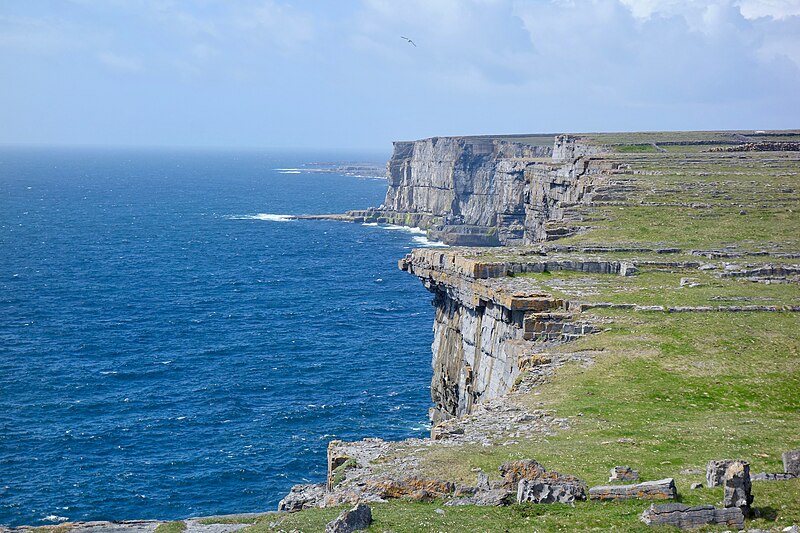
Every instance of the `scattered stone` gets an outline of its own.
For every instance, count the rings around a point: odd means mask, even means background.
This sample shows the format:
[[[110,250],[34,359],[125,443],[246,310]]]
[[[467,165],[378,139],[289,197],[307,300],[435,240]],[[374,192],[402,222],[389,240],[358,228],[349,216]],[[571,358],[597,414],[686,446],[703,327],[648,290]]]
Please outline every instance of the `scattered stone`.
[[[445,514],[445,512],[444,510],[440,508],[436,508],[435,510],[434,508],[434,512],[438,514],[443,515]]]
[[[519,481],[523,479],[533,479],[538,477],[545,473],[546,469],[537,461],[530,459],[513,461],[502,464],[498,469],[503,481],[503,485],[515,491]]]
[[[694,490],[697,489],[701,489],[703,488],[703,484],[701,483],[692,483],[690,487],[690,488]]]
[[[639,475],[638,471],[634,470],[628,466],[616,466],[610,470],[609,482],[631,481],[635,481],[639,480]]]
[[[749,462],[738,460],[732,462],[727,468],[723,477],[722,481],[724,492],[723,506],[727,508],[734,507],[740,508],[745,516],[749,516],[750,512],[750,506],[753,501],[753,497],[751,494],[751,485],[749,469]]]
[[[796,525],[792,525],[794,526],[789,526],[784,528],[781,532],[788,533],[800,533],[800,528]]]
[[[708,462],[706,470],[706,483],[708,487],[715,487],[722,484],[722,479],[728,466],[734,461],[732,460],[712,460]]]
[[[680,280],[680,287],[689,287],[689,288],[701,286],[703,285],[698,278],[682,277]]]
[[[760,472],[762,473],[751,474],[750,478],[752,482],[753,481],[779,481],[793,479],[797,477],[796,475],[785,473],[774,473]]]
[[[589,498],[593,500],[616,500],[639,499],[653,500],[664,499],[673,499],[677,497],[677,491],[673,478],[666,478],[661,480],[644,482],[632,485],[610,485],[593,487],[589,489]]]
[[[556,472],[547,472],[533,479],[521,479],[518,484],[517,499],[518,503],[530,502],[547,504],[552,503],[572,503],[576,500],[586,500],[586,487],[584,482],[573,476],[560,474]]]
[[[684,530],[697,528],[709,524],[720,524],[739,529],[744,528],[744,516],[739,508],[716,508],[710,505],[704,505],[692,507],[678,503],[659,504],[652,504],[641,516],[641,520],[648,525],[672,525]]]
[[[279,502],[278,511],[283,512],[294,512],[315,507],[324,499],[325,493],[325,484],[297,484],[292,486],[290,492]]]
[[[783,452],[782,457],[784,468],[784,472],[790,474],[800,477],[800,450],[792,450],[794,451]]]
[[[368,528],[372,521],[372,515],[370,507],[366,504],[360,503],[353,508],[342,512],[338,517],[326,525],[325,533],[350,533],[354,531],[364,530]]]

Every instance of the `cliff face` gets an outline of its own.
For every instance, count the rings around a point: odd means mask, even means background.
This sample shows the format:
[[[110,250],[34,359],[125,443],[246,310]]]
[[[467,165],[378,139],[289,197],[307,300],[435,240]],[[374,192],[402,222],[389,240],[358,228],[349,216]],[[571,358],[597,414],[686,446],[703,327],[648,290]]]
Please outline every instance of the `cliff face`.
[[[560,270],[573,270],[624,275],[633,272],[628,264],[612,261],[562,261],[556,260],[488,261],[470,257],[461,252],[438,249],[417,249],[400,261],[400,268],[419,277],[428,290],[434,294],[433,304],[436,308],[436,318],[434,323],[432,397],[435,406],[429,415],[434,424],[469,413],[480,402],[503,395],[511,390],[521,373],[536,364],[538,354],[548,342],[568,340],[594,331],[594,326],[581,320],[571,309],[570,303],[554,298],[523,279],[510,276],[515,273]]]
[[[528,244],[545,240],[560,233],[548,233],[548,223],[562,219],[564,209],[583,201],[592,190],[591,176],[595,174],[599,163],[590,156],[598,150],[569,136],[555,136],[552,148],[503,139],[453,137],[428,139],[411,142],[395,142],[393,155],[388,164],[388,189],[381,213],[387,221],[431,229],[431,237],[450,244],[465,245],[499,245]]]

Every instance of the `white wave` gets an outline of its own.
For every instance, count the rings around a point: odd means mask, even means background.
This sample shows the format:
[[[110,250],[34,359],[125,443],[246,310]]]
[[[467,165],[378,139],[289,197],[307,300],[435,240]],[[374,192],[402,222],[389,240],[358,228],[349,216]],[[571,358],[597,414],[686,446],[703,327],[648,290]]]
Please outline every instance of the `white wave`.
[[[361,225],[366,226],[370,226],[375,227],[373,226],[378,226],[378,223],[376,222],[366,223],[366,222]]]
[[[279,222],[286,222],[295,220],[294,215],[263,213],[259,213],[254,215],[233,215],[224,217],[231,220],[257,220]]]
[[[273,170],[280,171],[294,171],[299,172],[303,169],[295,168],[277,168]]]
[[[430,241],[427,237],[421,236],[416,236],[411,239],[414,243],[422,247],[448,247],[448,245],[443,242],[439,241]]]
[[[55,522],[65,522],[69,520],[67,517],[60,516],[54,515],[50,515],[46,516],[41,519],[42,521]]]
[[[101,371],[100,374],[103,375],[113,375],[119,373],[116,371]]]
[[[284,171],[279,171],[280,174],[299,174],[302,172],[298,170],[286,170]]]

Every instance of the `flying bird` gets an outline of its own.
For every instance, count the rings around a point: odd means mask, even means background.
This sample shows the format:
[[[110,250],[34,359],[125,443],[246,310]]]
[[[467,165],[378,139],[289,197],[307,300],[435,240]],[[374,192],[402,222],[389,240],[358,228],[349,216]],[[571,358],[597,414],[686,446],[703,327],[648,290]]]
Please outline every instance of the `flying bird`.
[[[406,37],[402,36],[400,37],[405,40],[409,43],[416,47],[418,46],[410,39]]]

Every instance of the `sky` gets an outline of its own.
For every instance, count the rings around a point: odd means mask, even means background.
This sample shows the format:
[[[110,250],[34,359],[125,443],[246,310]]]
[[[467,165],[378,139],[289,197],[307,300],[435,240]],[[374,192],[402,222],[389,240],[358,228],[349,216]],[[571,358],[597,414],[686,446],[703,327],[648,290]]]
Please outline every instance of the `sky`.
[[[445,135],[611,131],[757,129],[800,128],[800,0],[57,0],[0,0],[0,144],[257,148],[388,149],[393,141]]]

